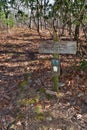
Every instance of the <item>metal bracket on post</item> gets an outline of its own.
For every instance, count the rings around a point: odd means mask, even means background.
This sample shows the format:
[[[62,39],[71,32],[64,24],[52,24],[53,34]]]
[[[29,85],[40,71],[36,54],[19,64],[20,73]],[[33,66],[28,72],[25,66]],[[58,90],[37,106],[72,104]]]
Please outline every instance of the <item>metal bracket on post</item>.
[[[60,63],[59,59],[52,59],[51,62],[52,66],[52,70],[53,72],[58,74],[59,77],[60,75]]]

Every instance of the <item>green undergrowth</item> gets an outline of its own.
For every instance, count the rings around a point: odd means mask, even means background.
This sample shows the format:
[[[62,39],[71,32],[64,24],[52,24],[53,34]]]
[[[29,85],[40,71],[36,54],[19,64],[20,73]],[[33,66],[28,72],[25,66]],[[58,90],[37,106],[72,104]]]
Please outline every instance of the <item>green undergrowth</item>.
[[[26,86],[29,86],[30,82],[30,79],[31,77],[29,73],[25,73],[24,76],[24,80],[19,82],[17,86],[18,88],[21,92],[26,91],[24,90],[28,87]]]
[[[22,106],[20,105],[22,105],[26,106],[40,102],[39,101],[39,97],[34,97],[36,98],[31,98],[21,99],[18,101],[18,105]]]
[[[85,71],[87,68],[87,60],[82,60],[77,64],[73,64],[72,67],[75,71],[76,70],[81,71],[79,70]]]
[[[86,68],[87,70],[87,61],[86,60],[82,60],[81,62],[80,60],[80,66],[79,64],[80,69],[84,71]]]

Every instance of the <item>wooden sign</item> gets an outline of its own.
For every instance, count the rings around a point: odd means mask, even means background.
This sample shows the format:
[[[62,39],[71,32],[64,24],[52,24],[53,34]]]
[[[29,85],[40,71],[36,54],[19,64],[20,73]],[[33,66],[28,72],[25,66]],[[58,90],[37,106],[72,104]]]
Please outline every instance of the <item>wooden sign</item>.
[[[42,42],[39,47],[39,53],[51,54],[55,54],[53,53],[58,54],[76,54],[77,48],[76,41],[60,41],[59,43],[57,42],[53,43],[55,42],[50,40],[48,41]]]

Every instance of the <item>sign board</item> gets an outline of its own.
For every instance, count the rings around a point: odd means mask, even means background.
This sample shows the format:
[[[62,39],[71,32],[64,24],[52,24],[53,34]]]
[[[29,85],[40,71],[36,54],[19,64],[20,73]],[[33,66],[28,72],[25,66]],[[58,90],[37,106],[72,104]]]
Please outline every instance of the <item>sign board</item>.
[[[50,54],[55,54],[53,53],[58,54],[76,54],[77,48],[76,41],[62,41],[53,43],[55,42],[51,40],[43,42],[42,42],[39,47],[39,53]]]

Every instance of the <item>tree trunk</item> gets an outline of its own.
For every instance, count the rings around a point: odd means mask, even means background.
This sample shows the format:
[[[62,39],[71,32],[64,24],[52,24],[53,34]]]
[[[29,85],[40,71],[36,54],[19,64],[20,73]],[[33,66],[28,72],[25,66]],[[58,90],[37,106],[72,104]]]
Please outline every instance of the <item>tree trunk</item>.
[[[39,14],[39,1],[37,0],[37,8],[36,12],[37,16],[37,32],[39,33],[40,28],[39,23],[40,23]]]
[[[77,26],[76,24],[75,31],[74,38],[77,42],[79,37],[79,32],[80,24],[78,24]]]

